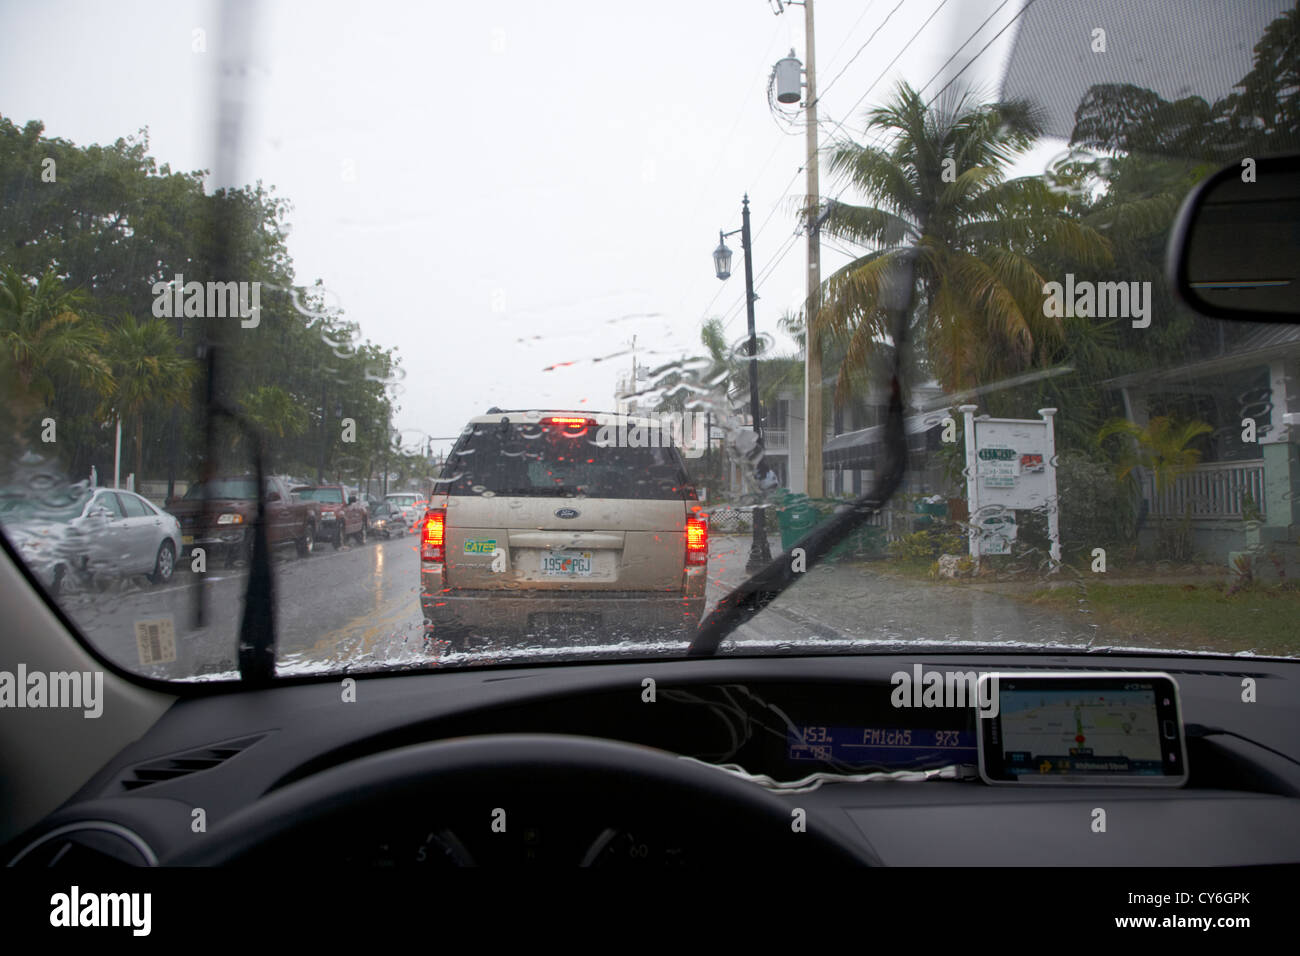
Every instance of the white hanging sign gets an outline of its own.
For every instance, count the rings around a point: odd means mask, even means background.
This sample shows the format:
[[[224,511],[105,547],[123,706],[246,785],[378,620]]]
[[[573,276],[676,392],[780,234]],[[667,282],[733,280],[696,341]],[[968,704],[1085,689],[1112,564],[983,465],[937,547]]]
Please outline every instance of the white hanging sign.
[[[1060,563],[1060,552],[1054,433],[1054,408],[1039,409],[1042,420],[975,418],[976,405],[963,405],[966,451],[967,498],[971,518],[969,536],[971,556],[977,559],[983,554],[1009,554],[1017,531],[1016,511],[1044,509],[1047,515],[1052,561]]]

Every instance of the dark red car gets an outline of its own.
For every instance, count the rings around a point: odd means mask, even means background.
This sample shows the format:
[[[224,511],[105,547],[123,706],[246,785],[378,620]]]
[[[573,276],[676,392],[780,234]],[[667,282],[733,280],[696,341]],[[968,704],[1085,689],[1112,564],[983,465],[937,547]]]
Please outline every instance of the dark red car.
[[[353,538],[359,545],[366,542],[369,528],[365,506],[340,483],[294,487],[293,491],[302,500],[314,501],[319,505],[321,522],[320,529],[321,540],[332,543],[335,548],[341,548],[346,539]]]

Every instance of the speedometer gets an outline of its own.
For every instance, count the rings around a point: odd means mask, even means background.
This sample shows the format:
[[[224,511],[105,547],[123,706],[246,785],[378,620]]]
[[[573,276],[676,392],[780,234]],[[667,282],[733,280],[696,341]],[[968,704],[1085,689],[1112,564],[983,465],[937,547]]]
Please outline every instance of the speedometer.
[[[686,848],[677,841],[664,838],[661,834],[606,828],[595,840],[582,859],[580,866],[670,866],[685,865],[687,861]]]
[[[415,849],[413,862],[418,866],[453,867],[472,867],[477,865],[456,835],[449,828],[434,832],[428,832]]]

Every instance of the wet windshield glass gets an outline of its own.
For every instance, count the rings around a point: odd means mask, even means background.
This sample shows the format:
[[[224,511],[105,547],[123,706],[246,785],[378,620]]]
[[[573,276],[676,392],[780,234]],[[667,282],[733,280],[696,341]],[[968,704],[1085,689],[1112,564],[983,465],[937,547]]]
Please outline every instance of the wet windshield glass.
[[[1257,157],[1300,151],[1300,17],[1295,0],[1120,3],[1097,0],[934,0],[923,5],[818,2],[814,25],[804,5],[698,5],[689,31],[661,8],[578,0],[571,17],[546,17],[531,3],[378,9],[324,0],[317,4],[167,4],[6,7],[7,56],[0,58],[0,524],[9,546],[90,644],[125,668],[162,679],[214,681],[248,677],[247,620],[273,620],[274,675],[705,654],[871,653],[899,647],[1298,655],[1300,326],[1210,320],[1181,303],[1165,276],[1167,237],[1188,191],[1227,165],[1251,183]],[[137,492],[163,513],[72,521],[95,488]],[[137,635],[161,626],[177,635],[163,655]]]
[[[219,480],[197,483],[188,489],[183,498],[189,500],[200,500],[204,498],[218,498],[251,500],[257,497],[257,483],[252,480],[232,479],[234,480]]]
[[[318,489],[307,487],[294,489],[294,493],[301,499],[329,503],[343,504],[343,493],[339,489],[327,488]]]
[[[450,495],[577,496],[620,499],[685,499],[693,496],[679,453],[671,447],[619,447],[618,423],[600,427],[593,424],[561,425],[533,424],[476,426],[460,440],[449,458],[443,483]],[[640,444],[660,440],[660,436],[637,434],[633,423],[632,439]],[[626,419],[622,424],[624,442],[629,431]]]

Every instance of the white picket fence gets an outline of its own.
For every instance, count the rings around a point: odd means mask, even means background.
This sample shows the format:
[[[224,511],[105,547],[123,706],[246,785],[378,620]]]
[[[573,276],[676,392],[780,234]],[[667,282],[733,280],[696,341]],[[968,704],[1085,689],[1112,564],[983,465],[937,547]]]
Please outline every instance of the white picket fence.
[[[1154,477],[1149,477],[1147,491],[1152,515],[1158,517],[1183,517],[1186,513],[1195,518],[1241,519],[1244,515],[1244,501],[1248,495],[1263,515],[1265,507],[1264,486],[1264,466],[1262,461],[1201,464],[1175,479],[1172,485],[1162,493],[1156,493]]]

